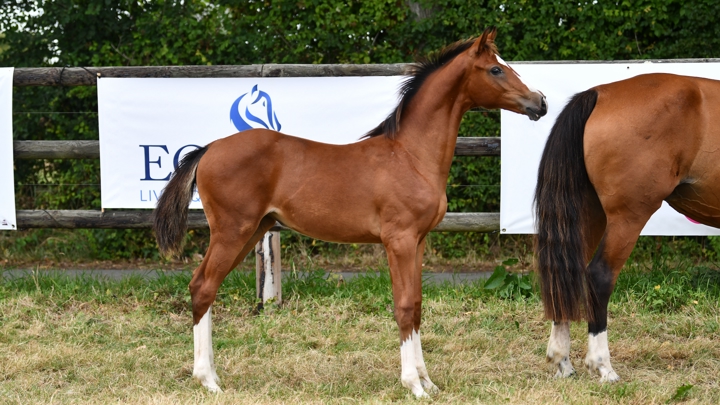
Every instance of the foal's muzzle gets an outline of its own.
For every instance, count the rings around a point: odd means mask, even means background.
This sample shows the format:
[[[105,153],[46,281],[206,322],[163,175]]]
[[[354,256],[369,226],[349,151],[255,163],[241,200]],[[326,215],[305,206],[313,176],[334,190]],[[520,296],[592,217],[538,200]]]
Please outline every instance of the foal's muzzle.
[[[547,104],[546,97],[542,94],[539,98],[539,102],[531,103],[534,105],[526,106],[525,111],[527,116],[533,121],[537,121],[547,113]]]

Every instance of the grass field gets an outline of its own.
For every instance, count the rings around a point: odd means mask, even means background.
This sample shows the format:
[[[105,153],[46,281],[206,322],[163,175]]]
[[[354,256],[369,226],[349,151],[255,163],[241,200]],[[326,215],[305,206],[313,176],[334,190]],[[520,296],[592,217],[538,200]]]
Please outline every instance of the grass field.
[[[398,334],[391,310],[390,282],[386,269],[345,282],[316,273],[303,277],[290,277],[282,286],[286,302],[280,307],[270,306],[261,314],[254,312],[254,274],[233,272],[223,285],[214,308],[214,351],[224,394],[208,394],[192,377],[192,336],[187,273],[150,280],[132,278],[111,282],[94,279],[32,276],[0,281],[0,403],[138,403],[159,404],[192,403],[418,403],[399,382],[400,367]],[[720,272],[713,268],[696,267],[673,271],[624,271],[610,306],[609,336],[614,367],[623,380],[615,384],[601,384],[582,367],[587,342],[585,324],[572,325],[572,360],[579,373],[571,379],[557,380],[544,356],[550,325],[541,318],[541,305],[536,294],[504,294],[482,288],[483,284],[429,285],[425,286],[422,336],[429,373],[442,391],[426,403],[633,403],[720,403]]]

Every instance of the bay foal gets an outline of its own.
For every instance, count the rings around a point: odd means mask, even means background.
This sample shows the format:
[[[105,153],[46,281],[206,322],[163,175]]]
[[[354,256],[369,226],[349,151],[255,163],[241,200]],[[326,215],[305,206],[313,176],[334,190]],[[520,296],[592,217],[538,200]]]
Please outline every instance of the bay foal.
[[[446,211],[446,184],[454,153],[459,126],[464,113],[473,107],[502,108],[538,119],[547,112],[546,100],[542,94],[528,88],[500,57],[494,44],[496,29],[486,29],[479,38],[459,42],[414,65],[401,90],[401,101],[395,110],[360,142],[347,145],[327,145],[266,130],[249,130],[218,140],[185,156],[162,194],[155,211],[155,230],[160,250],[165,253],[178,252],[185,234],[188,204],[196,184],[211,231],[209,248],[201,265],[194,271],[190,286],[194,324],[195,358],[193,375],[212,391],[220,391],[214,365],[211,338],[211,305],[224,278],[251,251],[258,240],[277,221],[303,234],[328,241],[350,243],[382,243],[387,251],[392,283],[395,316],[400,332],[402,370],[401,383],[419,397],[437,389],[428,376],[422,354],[420,339],[421,305],[421,267],[426,234],[441,221]]]

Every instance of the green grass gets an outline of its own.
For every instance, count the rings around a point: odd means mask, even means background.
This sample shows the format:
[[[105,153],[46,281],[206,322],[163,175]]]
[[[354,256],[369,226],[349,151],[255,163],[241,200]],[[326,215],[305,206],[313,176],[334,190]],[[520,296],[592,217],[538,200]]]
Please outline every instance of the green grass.
[[[223,395],[208,394],[192,377],[192,340],[188,273],[162,275],[153,280],[132,277],[119,281],[34,275],[0,281],[0,403],[417,403],[399,383],[400,366],[397,328],[393,319],[389,277],[385,269],[345,282],[324,278],[322,272],[291,276],[283,285],[284,304],[255,313],[254,274],[233,272],[224,283],[214,306],[214,348]],[[631,268],[622,273],[610,306],[609,336],[614,367],[622,379],[620,383],[602,385],[581,366],[586,349],[586,325],[573,324],[571,358],[579,374],[572,379],[556,380],[544,357],[550,324],[542,319],[541,305],[535,293],[506,300],[498,290],[486,290],[481,283],[425,285],[422,336],[430,376],[442,391],[431,400],[436,403],[720,403],[720,275],[716,269],[697,267],[672,270],[643,271]]]

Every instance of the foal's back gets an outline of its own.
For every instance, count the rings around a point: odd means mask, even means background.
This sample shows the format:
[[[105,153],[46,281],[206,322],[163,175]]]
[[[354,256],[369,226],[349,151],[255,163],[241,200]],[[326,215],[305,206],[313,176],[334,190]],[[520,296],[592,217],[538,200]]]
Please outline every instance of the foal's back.
[[[297,231],[310,236],[338,242],[379,243],[382,230],[380,224],[382,215],[401,216],[415,210],[418,217],[428,216],[426,227],[430,228],[435,225],[434,217],[440,210],[438,201],[444,198],[444,188],[435,190],[435,185],[427,182],[422,174],[423,169],[399,142],[380,137],[372,138],[348,145],[331,145],[299,138],[268,130],[248,130],[219,140],[210,145],[197,169],[197,186],[210,222],[222,220],[220,212],[236,212],[240,215],[255,218],[268,215]]]

